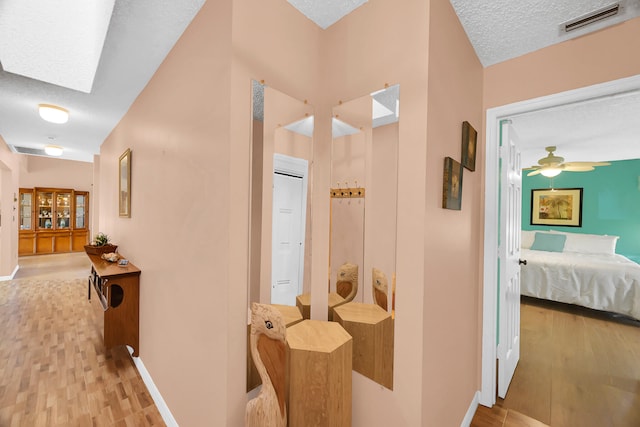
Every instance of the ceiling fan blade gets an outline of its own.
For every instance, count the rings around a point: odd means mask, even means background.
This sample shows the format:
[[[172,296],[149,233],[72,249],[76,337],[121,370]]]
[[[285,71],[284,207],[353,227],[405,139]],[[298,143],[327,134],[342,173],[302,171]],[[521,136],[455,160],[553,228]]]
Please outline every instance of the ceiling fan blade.
[[[575,172],[583,172],[590,171],[594,170],[594,167],[589,165],[571,165],[565,164],[563,169],[564,171]]]
[[[540,169],[540,166],[533,166],[529,167],[523,168],[523,170],[536,170]]]
[[[540,174],[542,169],[538,169],[528,173],[527,176],[532,176]]]
[[[578,167],[587,166],[607,166],[611,164],[608,162],[568,162],[564,164],[567,166],[573,167],[574,166]]]

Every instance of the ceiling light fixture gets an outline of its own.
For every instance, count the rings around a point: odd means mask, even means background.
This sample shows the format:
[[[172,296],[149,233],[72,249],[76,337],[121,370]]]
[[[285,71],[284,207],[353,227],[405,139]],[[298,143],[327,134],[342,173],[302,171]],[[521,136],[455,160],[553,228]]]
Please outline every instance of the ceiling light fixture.
[[[49,104],[39,104],[39,113],[40,117],[46,121],[53,123],[62,124],[67,122],[69,117],[69,111],[61,107]]]
[[[559,168],[552,167],[548,168],[544,168],[540,170],[540,174],[541,174],[546,177],[550,177],[548,178],[554,177],[560,174],[563,171]]]
[[[61,156],[63,152],[63,148],[59,146],[53,145],[49,145],[45,146],[44,150],[47,155],[54,156]]]

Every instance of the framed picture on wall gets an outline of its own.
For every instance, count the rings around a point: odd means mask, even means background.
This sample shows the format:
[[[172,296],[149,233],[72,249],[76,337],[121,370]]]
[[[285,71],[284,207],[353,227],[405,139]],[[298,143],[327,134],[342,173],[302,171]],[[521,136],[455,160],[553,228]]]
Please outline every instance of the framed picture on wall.
[[[442,207],[446,209],[461,210],[462,189],[463,169],[461,163],[447,156],[444,161],[443,188],[443,192]]]
[[[469,122],[464,121],[462,125],[462,158],[461,162],[464,167],[471,171],[475,171],[476,157],[477,131],[471,126]]]
[[[127,149],[119,158],[119,217],[131,217],[131,150]]]
[[[582,213],[582,198],[583,188],[568,188],[564,189],[535,189],[531,190],[531,225],[545,225],[562,226],[581,227]]]

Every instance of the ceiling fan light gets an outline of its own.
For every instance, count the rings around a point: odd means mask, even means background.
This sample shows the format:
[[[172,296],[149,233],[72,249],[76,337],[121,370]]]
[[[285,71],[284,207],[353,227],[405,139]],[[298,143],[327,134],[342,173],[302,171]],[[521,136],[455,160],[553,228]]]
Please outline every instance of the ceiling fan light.
[[[38,109],[40,117],[44,120],[53,123],[62,124],[67,122],[69,117],[69,111],[61,107],[49,104],[39,104]]]
[[[49,145],[45,146],[44,150],[47,155],[54,156],[61,156],[63,152],[63,148],[59,146],[53,145]]]
[[[562,172],[562,170],[558,168],[544,168],[546,169],[542,169],[540,172],[543,176],[551,178],[552,177],[554,177],[558,175]]]

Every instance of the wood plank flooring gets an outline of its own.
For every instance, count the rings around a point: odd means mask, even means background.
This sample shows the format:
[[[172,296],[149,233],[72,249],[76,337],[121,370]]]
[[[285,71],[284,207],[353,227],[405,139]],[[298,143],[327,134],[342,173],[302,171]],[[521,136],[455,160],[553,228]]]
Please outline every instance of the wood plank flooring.
[[[505,400],[500,399],[494,408],[479,408],[474,419],[474,427],[512,425],[499,423],[502,410],[524,414],[552,427],[640,427],[640,322],[583,308],[532,299],[524,299],[521,312],[521,358]],[[496,424],[486,424],[493,414]],[[538,424],[513,424],[516,425],[535,426]]]
[[[86,254],[74,254],[22,257],[19,262],[21,266],[15,280],[0,282],[0,427],[80,426],[161,426],[165,425],[126,348],[117,347],[105,352],[100,331],[102,313],[95,310],[87,300],[87,278],[90,268]]]
[[[504,408],[498,405],[495,405],[491,408],[487,408],[479,405],[470,427],[548,427],[547,425],[516,411]]]

